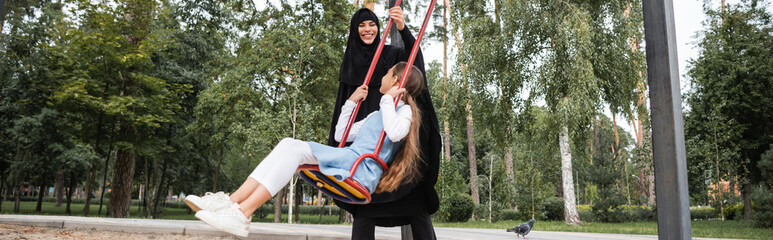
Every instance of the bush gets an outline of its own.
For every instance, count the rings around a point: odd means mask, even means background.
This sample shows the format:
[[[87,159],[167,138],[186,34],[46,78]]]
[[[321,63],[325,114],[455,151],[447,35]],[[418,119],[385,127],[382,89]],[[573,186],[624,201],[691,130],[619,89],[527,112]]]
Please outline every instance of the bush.
[[[518,215],[518,211],[509,209],[505,209],[500,212],[499,217],[497,220],[497,221],[501,220],[505,221],[512,220],[519,220]]]
[[[481,203],[475,207],[475,211],[473,215],[479,220],[483,220],[487,221],[489,217],[489,207],[488,203]],[[502,212],[508,208],[501,204],[497,202],[493,202],[491,209],[491,215],[492,221],[499,221],[501,217]]]
[[[773,191],[765,187],[762,187],[757,190],[751,195],[751,200],[755,203],[752,204],[753,208],[752,218],[754,219],[756,226],[760,227],[769,228],[773,228]]]
[[[728,205],[723,208],[724,210],[725,218],[731,220],[739,220],[743,219],[744,204],[742,203],[738,203],[733,205]]]
[[[474,202],[471,196],[467,194],[459,194],[447,198],[442,201],[438,214],[441,219],[450,222],[465,222],[470,219],[475,208]]]
[[[692,208],[690,209],[690,213],[691,219],[695,220],[699,219],[704,220],[706,220],[719,217],[715,209],[710,207],[703,207],[701,208]]]
[[[654,209],[647,207],[637,206],[636,210],[637,220],[640,221],[654,221],[656,220],[655,215],[655,209]]]
[[[564,220],[564,199],[556,197],[552,197],[547,199],[543,203],[543,215],[545,219],[550,220]]]
[[[578,214],[581,221],[586,222],[592,222],[597,221],[596,217],[593,213],[592,210],[580,209],[578,206]]]

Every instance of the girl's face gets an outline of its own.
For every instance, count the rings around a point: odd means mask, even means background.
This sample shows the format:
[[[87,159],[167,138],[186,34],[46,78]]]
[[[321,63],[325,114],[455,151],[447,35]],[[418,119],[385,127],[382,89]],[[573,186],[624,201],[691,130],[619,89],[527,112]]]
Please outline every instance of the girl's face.
[[[359,24],[358,29],[359,36],[364,43],[369,45],[373,43],[378,32],[378,28],[375,22],[370,20],[366,20]]]
[[[382,81],[381,86],[379,90],[382,94],[386,94],[392,87],[400,85],[399,84],[399,76],[394,76],[394,67],[390,68],[388,72],[382,77]]]

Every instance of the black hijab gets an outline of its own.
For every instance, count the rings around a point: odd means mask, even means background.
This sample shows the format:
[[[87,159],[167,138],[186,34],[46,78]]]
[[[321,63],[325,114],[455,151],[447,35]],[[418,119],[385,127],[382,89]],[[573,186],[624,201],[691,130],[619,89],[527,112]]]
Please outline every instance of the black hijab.
[[[350,22],[350,30],[347,42],[347,46],[344,55],[339,74],[339,80],[344,83],[355,86],[361,85],[368,71],[361,70],[369,67],[380,41],[380,24],[376,15],[370,10],[366,8],[362,8],[354,13]],[[370,20],[376,23],[378,29],[373,43],[369,44],[365,44],[360,37],[358,30],[359,24],[367,20]],[[372,78],[371,82],[378,79]]]
[[[410,216],[425,213],[431,214],[437,211],[439,204],[438,196],[434,188],[438,175],[440,146],[441,148],[439,129],[436,114],[430,96],[423,59],[422,51],[418,51],[414,64],[420,69],[425,79],[423,92],[414,100],[422,112],[422,122],[419,135],[421,146],[423,162],[420,166],[421,180],[404,184],[393,192],[374,194],[371,203],[366,205],[354,205],[336,201],[337,205],[355,215],[365,217],[377,217]],[[361,8],[352,16],[347,44],[339,75],[339,86],[328,143],[331,146],[338,146],[338,142],[333,138],[341,107],[348,98],[363,82],[380,40],[380,27],[378,19],[374,13],[366,8]],[[363,120],[368,114],[379,110],[379,102],[382,95],[378,90],[381,84],[381,79],[393,65],[401,61],[407,61],[411,49],[416,42],[407,25],[400,33],[406,49],[385,45],[375,68],[369,84],[369,92],[367,97],[363,102],[354,121]],[[358,25],[365,20],[375,21],[379,30],[373,43],[369,45],[363,43],[359,36]],[[390,223],[378,223],[379,226],[393,225]]]

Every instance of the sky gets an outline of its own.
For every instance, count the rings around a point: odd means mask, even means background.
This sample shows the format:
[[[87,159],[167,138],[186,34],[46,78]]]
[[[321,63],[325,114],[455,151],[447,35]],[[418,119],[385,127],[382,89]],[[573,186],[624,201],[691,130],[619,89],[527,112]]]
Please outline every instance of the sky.
[[[721,0],[673,0],[675,29],[676,29],[677,54],[679,65],[680,86],[683,94],[689,90],[689,82],[686,78],[687,69],[689,60],[697,58],[700,50],[697,46],[699,39],[697,35],[703,28],[703,22],[706,18],[703,9],[704,2],[715,8],[720,5]],[[423,41],[422,48],[427,63],[434,61],[442,62],[443,51],[442,42]],[[278,0],[253,0],[259,9],[263,8],[268,4],[276,4]],[[629,121],[621,121],[617,123],[631,135],[632,132]],[[413,22],[407,22],[407,24],[419,24],[424,13],[422,12],[422,16],[417,17]],[[737,4],[741,0],[727,0],[727,4]],[[377,9],[384,9],[383,5],[376,5],[377,15],[382,16]],[[453,48],[449,45],[449,58],[453,53]],[[448,70],[452,69],[453,60],[449,60],[449,65]],[[612,115],[608,109],[604,113],[609,116]],[[768,9],[773,13],[773,8],[769,4]],[[430,26],[427,31],[433,30]],[[379,2],[387,2],[386,0],[378,1]]]

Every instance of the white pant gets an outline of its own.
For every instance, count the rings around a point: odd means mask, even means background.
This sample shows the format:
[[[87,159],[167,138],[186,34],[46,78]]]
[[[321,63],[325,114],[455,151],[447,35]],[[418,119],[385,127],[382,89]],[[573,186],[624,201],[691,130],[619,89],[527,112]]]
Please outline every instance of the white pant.
[[[317,165],[318,161],[313,154],[311,149],[307,142],[302,141],[290,138],[285,138],[278,143],[275,147],[254,170],[249,176],[265,186],[272,196],[273,196],[287,184],[295,173],[297,169],[300,165],[308,164]]]

